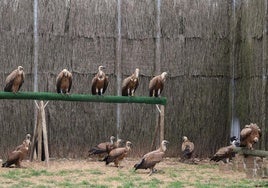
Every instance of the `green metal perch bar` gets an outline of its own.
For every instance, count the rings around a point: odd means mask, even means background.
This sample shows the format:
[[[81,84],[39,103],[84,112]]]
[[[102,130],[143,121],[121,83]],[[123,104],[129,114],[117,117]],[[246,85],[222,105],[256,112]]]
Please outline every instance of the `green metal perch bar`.
[[[268,157],[268,151],[262,150],[250,150],[246,148],[239,147],[235,147],[237,148],[234,148],[234,152],[246,155],[249,155],[263,157]]]
[[[70,101],[91,102],[115,103],[138,103],[153,104],[157,104],[166,105],[167,101],[166,97],[161,97],[157,98],[153,97],[137,96],[132,97],[120,96],[102,96],[86,94],[68,94],[70,95],[47,92],[17,92],[19,93],[6,92],[0,91],[0,99],[12,99],[33,100],[51,100]]]

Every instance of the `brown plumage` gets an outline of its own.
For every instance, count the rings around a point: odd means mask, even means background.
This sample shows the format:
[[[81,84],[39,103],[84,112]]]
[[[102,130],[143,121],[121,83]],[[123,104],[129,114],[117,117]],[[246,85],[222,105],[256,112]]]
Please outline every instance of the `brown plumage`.
[[[245,127],[241,130],[240,135],[240,146],[243,147],[247,147],[247,148],[252,150],[253,149],[253,145],[258,142],[261,136],[261,129],[255,124],[251,123],[250,125],[245,125]]]
[[[93,95],[103,95],[105,92],[107,88],[108,84],[108,78],[103,71],[106,68],[103,66],[99,66],[98,71],[98,72],[92,80],[92,86],[91,90]]]
[[[110,151],[109,154],[102,160],[106,162],[106,166],[107,165],[112,162],[114,162],[115,166],[118,167],[119,167],[120,163],[119,165],[120,161],[121,161],[126,157],[128,153],[131,149],[132,143],[129,141],[127,141],[125,147],[122,147],[116,148]]]
[[[183,156],[183,159],[188,159],[192,158],[192,155],[194,151],[194,143],[189,140],[186,136],[183,136],[183,142],[181,148]]]
[[[140,69],[136,68],[135,72],[130,76],[124,79],[122,85],[122,96],[134,96],[134,94],[139,84],[139,70]]]
[[[2,167],[9,167],[14,164],[15,164],[15,167],[20,168],[21,166],[21,161],[27,156],[31,142],[30,139],[31,138],[30,134],[27,134],[25,139],[21,145],[17,146],[15,150],[10,153],[9,152],[8,158],[6,162],[2,164]]]
[[[30,134],[26,134],[26,136],[22,143],[22,144],[16,147],[15,150],[17,150],[17,151],[24,147],[24,144],[23,143],[26,142],[30,145],[29,146],[31,145],[31,135]]]
[[[19,91],[21,87],[24,82],[25,75],[24,74],[23,68],[22,66],[18,66],[18,68],[10,73],[7,77],[5,83],[4,91],[8,92],[12,92],[15,93]]]
[[[69,94],[70,91],[72,86],[72,76],[71,71],[70,73],[67,69],[63,69],[58,75],[56,79],[56,83],[57,93]]]
[[[162,92],[164,87],[164,83],[166,79],[167,73],[168,72],[163,72],[162,74],[154,77],[150,80],[149,85],[149,96],[152,97],[159,97]]]
[[[110,138],[110,142],[104,142],[97,145],[93,147],[89,150],[89,156],[91,155],[95,155],[106,154],[111,150],[114,148],[115,138],[116,137],[112,136]]]
[[[218,150],[213,156],[210,160],[213,161],[217,162],[221,160],[226,163],[227,162],[229,162],[231,160],[235,153],[234,152],[234,148],[237,146],[232,145],[228,145],[230,146],[223,147]]]
[[[149,176],[150,175],[155,172],[156,172],[155,165],[161,161],[162,161],[163,158],[166,150],[167,149],[167,145],[169,142],[165,140],[163,140],[159,149],[152,151],[144,155],[139,163],[135,164],[134,167],[135,170],[140,169],[145,169],[149,168],[150,170]]]

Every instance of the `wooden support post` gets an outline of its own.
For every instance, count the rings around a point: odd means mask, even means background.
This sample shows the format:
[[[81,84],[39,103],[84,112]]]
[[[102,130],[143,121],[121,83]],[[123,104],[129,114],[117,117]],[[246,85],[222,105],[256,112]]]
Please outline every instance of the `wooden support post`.
[[[41,121],[43,136],[43,142],[44,146],[45,158],[46,163],[48,166],[49,159],[48,144],[47,132],[46,123],[44,105],[43,101],[40,101],[40,105],[41,117]],[[42,156],[42,153],[40,153],[40,156]],[[41,133],[41,137],[42,139],[42,135]]]
[[[42,159],[42,122],[41,107],[41,101],[40,103],[38,112],[37,121],[37,144],[38,142],[37,153],[38,161],[41,161]]]
[[[160,144],[164,139],[164,112],[165,108],[164,105],[160,105],[161,112],[160,113]]]
[[[44,108],[45,108],[43,100],[42,102],[41,100],[39,106],[38,104],[38,109],[37,122],[35,126],[33,139],[32,143],[33,143],[31,148],[30,161],[33,161],[34,155],[36,152],[38,161],[41,161],[42,159],[42,152],[43,152],[42,148],[42,144],[44,144],[45,159],[47,166],[48,164],[49,159],[48,144],[47,132],[45,116],[45,112]],[[37,149],[36,146],[36,144],[37,145]],[[37,144],[38,143],[38,146]],[[36,151],[37,150],[37,153]]]
[[[34,131],[32,141],[30,153],[30,161],[32,162],[34,158],[37,159],[35,158],[36,156],[36,152],[35,152],[37,140],[36,142],[37,138],[38,132],[38,124],[39,118],[38,120],[39,112],[39,106],[35,100],[35,102],[38,112],[37,113],[37,121],[35,123]]]
[[[153,140],[151,146],[151,150],[154,150],[156,143],[156,139],[159,134],[159,140],[158,144],[160,144],[164,138],[164,105],[161,105],[160,108],[160,110],[158,106],[157,107],[159,114],[158,112],[156,120],[156,124]]]

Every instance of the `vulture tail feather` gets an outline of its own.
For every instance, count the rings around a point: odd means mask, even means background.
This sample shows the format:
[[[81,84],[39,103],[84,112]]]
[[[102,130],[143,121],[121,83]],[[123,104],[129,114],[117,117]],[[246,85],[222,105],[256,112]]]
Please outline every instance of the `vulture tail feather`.
[[[142,168],[142,164],[144,163],[144,159],[142,159],[141,162],[134,165],[135,171],[138,169]]]

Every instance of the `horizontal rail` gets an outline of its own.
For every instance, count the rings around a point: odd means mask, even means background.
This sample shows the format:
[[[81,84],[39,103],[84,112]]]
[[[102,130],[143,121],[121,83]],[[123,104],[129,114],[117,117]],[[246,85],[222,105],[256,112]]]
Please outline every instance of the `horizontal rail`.
[[[91,102],[116,103],[138,103],[153,104],[157,104],[166,105],[167,100],[166,97],[160,97],[156,98],[156,97],[135,96],[131,97],[123,96],[102,96],[86,94],[62,94],[47,92],[17,92],[19,93],[6,92],[0,91],[0,99],[13,99],[34,100],[49,100],[70,101]]]
[[[234,152],[241,154],[248,155],[263,157],[268,157],[268,151],[262,150],[251,150],[246,148],[240,147],[236,147],[235,149],[234,147]]]

